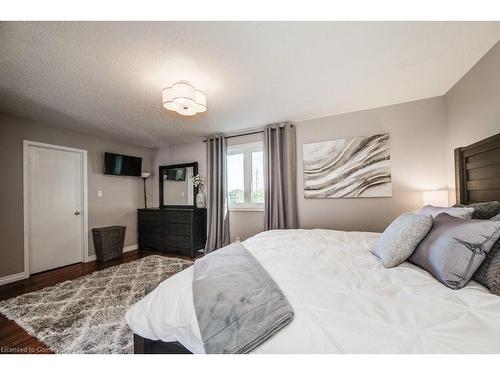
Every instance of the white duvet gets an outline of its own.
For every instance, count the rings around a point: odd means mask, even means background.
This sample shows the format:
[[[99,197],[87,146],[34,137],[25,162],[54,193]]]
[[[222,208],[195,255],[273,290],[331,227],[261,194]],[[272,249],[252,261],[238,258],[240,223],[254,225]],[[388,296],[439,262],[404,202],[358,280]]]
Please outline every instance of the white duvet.
[[[374,233],[321,230],[284,230],[263,232],[245,241],[244,245],[262,264],[282,289],[295,311],[295,318],[290,324],[253,352],[258,353],[500,353],[500,298],[475,282],[470,282],[465,288],[455,291],[444,286],[425,271],[407,262],[393,269],[385,269],[370,250],[380,234]],[[160,284],[155,290],[131,307],[126,316],[129,325],[135,333],[152,340],[177,341],[194,353],[204,353],[192,299],[192,266]]]

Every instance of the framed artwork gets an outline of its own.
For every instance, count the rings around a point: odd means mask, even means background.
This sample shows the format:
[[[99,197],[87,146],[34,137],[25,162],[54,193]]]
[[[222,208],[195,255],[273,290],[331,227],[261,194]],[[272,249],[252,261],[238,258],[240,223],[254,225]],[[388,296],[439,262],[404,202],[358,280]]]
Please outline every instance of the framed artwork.
[[[303,144],[304,198],[347,198],[370,197],[392,197],[392,190],[390,156],[390,134],[379,134],[371,136],[360,136],[315,143]]]

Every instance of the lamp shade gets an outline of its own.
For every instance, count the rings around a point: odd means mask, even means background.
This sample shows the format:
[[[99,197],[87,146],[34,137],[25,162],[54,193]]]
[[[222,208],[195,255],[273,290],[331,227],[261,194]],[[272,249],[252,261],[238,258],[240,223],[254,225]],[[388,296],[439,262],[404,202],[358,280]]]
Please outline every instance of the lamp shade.
[[[145,172],[141,173],[141,178],[142,178],[146,179],[150,177],[151,174],[148,172]]]
[[[207,104],[206,99],[206,94],[202,91],[195,89],[189,82],[181,81],[174,84],[170,87],[164,88],[162,91],[162,103],[164,108],[168,110],[174,111],[182,115],[191,116],[206,111]]]
[[[447,207],[449,203],[448,202],[448,191],[446,190],[436,190],[432,191],[424,191],[423,194],[423,204],[425,205],[429,205],[443,207]]]

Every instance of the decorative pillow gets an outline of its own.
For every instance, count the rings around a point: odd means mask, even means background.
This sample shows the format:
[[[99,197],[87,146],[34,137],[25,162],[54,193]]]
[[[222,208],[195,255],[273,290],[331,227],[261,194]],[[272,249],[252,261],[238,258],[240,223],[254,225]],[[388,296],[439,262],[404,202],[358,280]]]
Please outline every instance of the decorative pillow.
[[[431,229],[433,221],[432,216],[428,215],[419,215],[411,213],[406,213],[401,215],[392,222],[381,235],[379,239],[372,250],[372,253],[381,259],[383,265],[387,268],[395,267],[405,261],[413,252],[418,245]]]
[[[442,213],[435,218],[432,229],[410,257],[410,261],[428,271],[441,282],[452,289],[459,289],[465,286],[484,260],[488,252],[500,236],[500,222],[485,220],[469,220],[458,218]]]
[[[488,288],[494,294],[500,296],[500,239],[498,239],[491,248],[485,259],[479,268],[473,276],[473,280],[477,281]],[[500,222],[500,213],[494,217],[489,220],[496,221]]]
[[[474,209],[470,207],[439,207],[430,205],[426,205],[419,210],[418,214],[423,215],[432,215],[433,218],[442,213],[446,213],[451,216],[466,219],[471,219]]]
[[[472,216],[472,219],[488,220],[497,215],[500,214],[500,202],[496,201],[489,201],[491,202],[478,203],[466,205],[455,204],[453,207],[467,207],[475,209]]]

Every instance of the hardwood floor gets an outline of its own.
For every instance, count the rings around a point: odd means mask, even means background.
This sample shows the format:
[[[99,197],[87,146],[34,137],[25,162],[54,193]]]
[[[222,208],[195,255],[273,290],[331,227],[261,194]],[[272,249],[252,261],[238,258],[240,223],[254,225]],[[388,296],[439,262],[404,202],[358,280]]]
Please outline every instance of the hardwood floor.
[[[170,256],[164,253],[142,250],[135,250],[123,254],[121,259],[113,260],[103,263],[94,261],[86,263],[79,263],[40,273],[31,276],[27,279],[0,286],[0,301],[18,296],[19,295],[37,290],[86,275],[95,271],[123,263],[133,261],[149,255],[157,255]],[[0,354],[13,353],[31,354],[52,353],[47,347],[32,336],[14,322],[0,314]],[[182,258],[186,257],[175,256]]]

